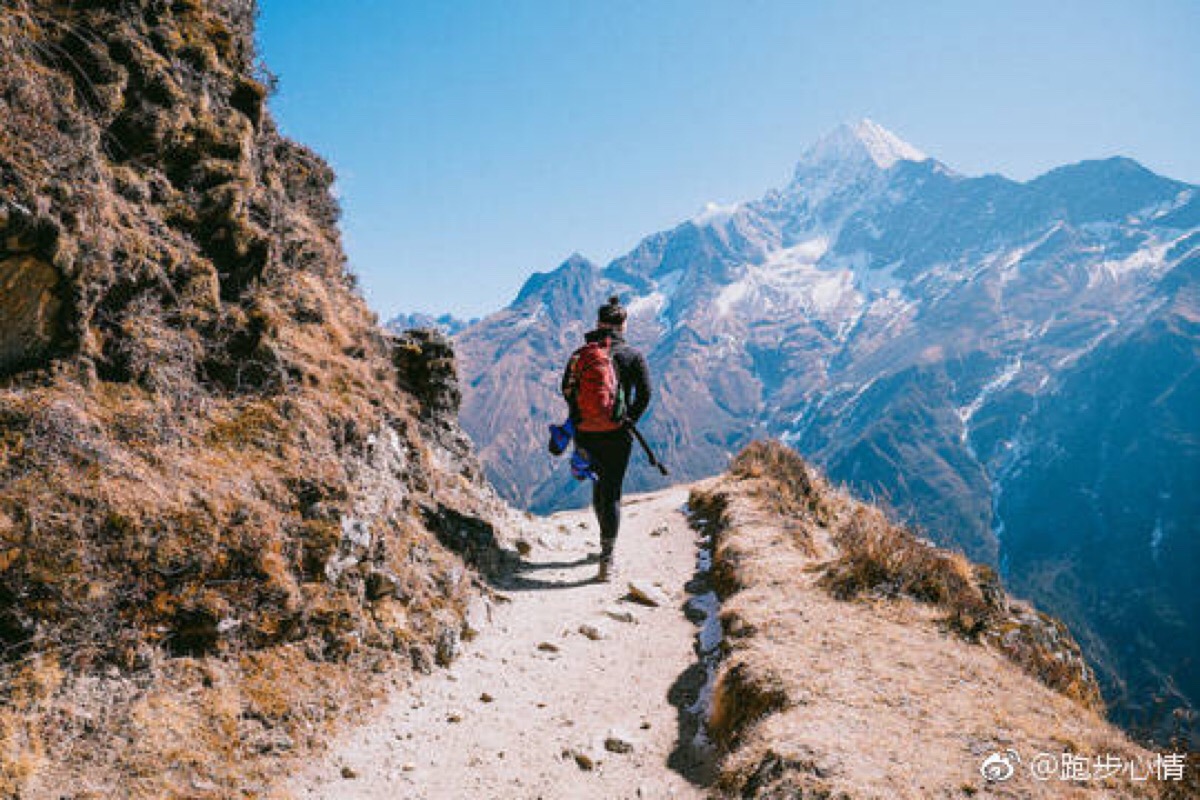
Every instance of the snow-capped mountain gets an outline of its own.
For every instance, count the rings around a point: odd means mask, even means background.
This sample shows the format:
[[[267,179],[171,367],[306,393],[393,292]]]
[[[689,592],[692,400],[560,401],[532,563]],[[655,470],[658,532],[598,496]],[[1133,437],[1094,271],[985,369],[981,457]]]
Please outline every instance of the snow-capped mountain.
[[[559,371],[608,293],[619,292],[631,306],[630,337],[648,353],[659,391],[644,426],[679,480],[722,470],[729,454],[757,435],[783,438],[861,492],[885,499],[934,538],[999,566],[1012,587],[1067,618],[1078,628],[1124,720],[1155,724],[1150,698],[1158,695],[1168,706],[1194,708],[1200,692],[1200,499],[1200,191],[1120,157],[1065,166],[1026,182],[960,175],[870,120],[839,128],[807,149],[787,184],[754,202],[708,207],[671,230],[655,233],[603,268],[575,255],[556,270],[531,277],[512,305],[464,329],[457,337],[466,387],[462,421],[480,448],[494,482],[510,498],[540,510],[582,502],[582,491],[544,451],[544,427],[564,414],[556,388]],[[633,488],[651,488],[658,479],[648,470],[634,470]]]
[[[453,337],[469,326],[479,321],[478,319],[464,320],[449,314],[434,315],[422,313],[402,313],[391,318],[384,324],[385,328],[398,332],[410,329],[423,328],[435,329]]]

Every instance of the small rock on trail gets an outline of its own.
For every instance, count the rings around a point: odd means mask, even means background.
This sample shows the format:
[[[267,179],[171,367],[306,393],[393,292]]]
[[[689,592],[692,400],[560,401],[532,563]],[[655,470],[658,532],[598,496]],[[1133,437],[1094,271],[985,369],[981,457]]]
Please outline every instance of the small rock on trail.
[[[610,618],[619,622],[630,623],[638,623],[638,616],[630,609],[619,606],[610,606],[605,609],[604,613]]]
[[[596,641],[602,640],[607,638],[607,633],[604,629],[597,625],[589,623],[580,624],[579,633],[591,640]]]
[[[604,746],[607,751],[619,754],[627,754],[632,752],[635,746],[632,737],[627,733],[620,729],[609,729],[604,741]]]
[[[667,605],[670,601],[663,592],[656,586],[644,580],[634,580],[628,582],[629,595],[634,600],[647,606],[658,607]]]

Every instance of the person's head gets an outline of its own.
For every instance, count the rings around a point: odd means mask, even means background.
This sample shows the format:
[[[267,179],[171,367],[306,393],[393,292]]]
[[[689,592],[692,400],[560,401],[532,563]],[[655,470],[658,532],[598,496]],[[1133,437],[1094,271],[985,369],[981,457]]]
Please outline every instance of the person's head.
[[[615,295],[610,297],[607,303],[599,308],[597,316],[598,328],[620,332],[624,330],[627,313],[625,308],[621,305],[619,297]]]

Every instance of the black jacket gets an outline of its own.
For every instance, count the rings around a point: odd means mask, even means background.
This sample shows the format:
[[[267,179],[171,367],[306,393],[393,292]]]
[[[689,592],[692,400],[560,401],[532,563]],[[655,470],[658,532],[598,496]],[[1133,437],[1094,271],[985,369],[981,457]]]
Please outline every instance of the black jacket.
[[[606,337],[611,338],[611,356],[616,368],[619,385],[625,401],[626,416],[636,423],[644,413],[649,404],[652,393],[647,363],[643,355],[625,342],[621,334],[607,329],[600,328],[587,333],[584,340],[589,343],[596,342]],[[570,377],[570,364],[568,364],[562,376],[562,390],[565,398]],[[577,416],[573,407],[571,413],[572,417]]]

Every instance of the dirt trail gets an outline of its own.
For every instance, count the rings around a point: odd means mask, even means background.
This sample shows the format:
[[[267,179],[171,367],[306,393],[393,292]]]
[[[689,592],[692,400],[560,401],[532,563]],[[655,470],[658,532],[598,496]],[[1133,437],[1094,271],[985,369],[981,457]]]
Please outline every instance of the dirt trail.
[[[298,798],[687,798],[704,796],[705,750],[694,743],[695,718],[688,711],[704,678],[694,651],[697,629],[684,615],[685,587],[696,570],[696,538],[681,512],[688,490],[680,487],[627,499],[617,553],[620,574],[613,584],[594,583],[597,566],[586,557],[598,548],[591,512],[574,511],[531,522],[526,566],[501,593],[510,600],[492,606],[489,622],[453,665],[397,691],[367,725],[348,733],[292,784]],[[627,598],[630,580],[659,584],[667,599],[659,608],[638,604]],[[609,752],[604,743],[611,728],[633,747],[629,753]],[[576,753],[597,760],[593,769],[582,768]],[[594,640],[579,630],[590,624],[604,637]]]

